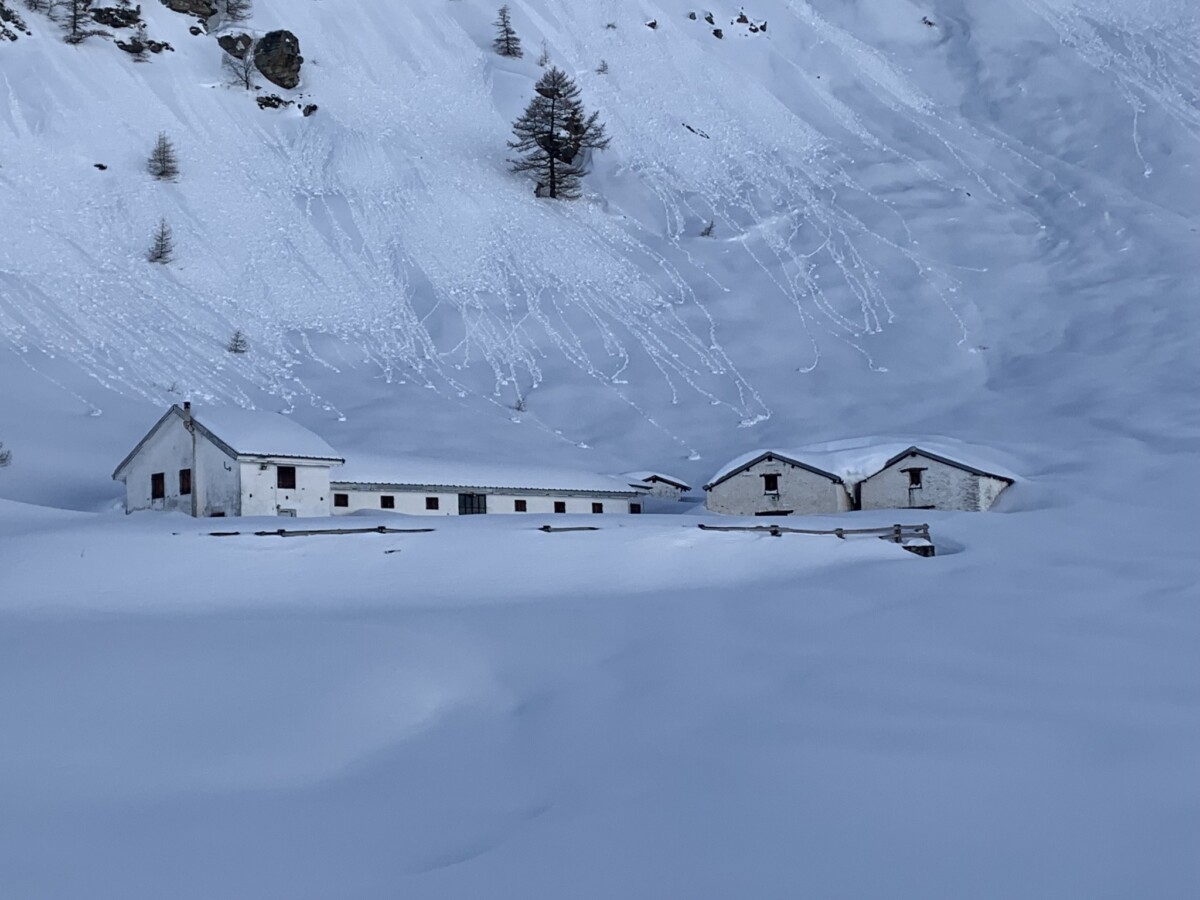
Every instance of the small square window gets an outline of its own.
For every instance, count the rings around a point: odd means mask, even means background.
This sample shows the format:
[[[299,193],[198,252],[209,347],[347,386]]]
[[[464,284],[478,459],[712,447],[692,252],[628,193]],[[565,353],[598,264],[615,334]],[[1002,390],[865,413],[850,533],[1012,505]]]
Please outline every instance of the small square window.
[[[165,497],[165,473],[153,473],[151,476],[151,500],[162,499]]]
[[[764,493],[779,493],[779,474],[763,474]]]
[[[382,495],[380,498],[380,507],[383,509],[395,509],[395,499],[393,495]]]
[[[425,510],[439,510],[439,497],[425,497]]]
[[[290,490],[296,488],[296,466],[277,466],[277,488]]]
[[[922,487],[922,475],[924,470],[919,468],[911,468],[904,470],[908,476],[908,486],[911,488],[918,488]]]
[[[593,502],[591,505],[591,510],[593,514],[600,514],[604,512],[604,508],[603,503],[599,502]]]
[[[179,470],[179,494],[182,496],[190,495],[192,492],[192,470],[189,468]]]
[[[554,501],[554,513],[558,514],[561,513],[566,513],[566,501]]]
[[[638,502],[631,502],[629,505],[629,510],[630,514],[642,514],[642,504]]]
[[[527,512],[527,501],[523,499],[514,500],[514,512]]]
[[[334,507],[345,508],[349,507],[349,498],[347,493],[335,493],[333,503]]]

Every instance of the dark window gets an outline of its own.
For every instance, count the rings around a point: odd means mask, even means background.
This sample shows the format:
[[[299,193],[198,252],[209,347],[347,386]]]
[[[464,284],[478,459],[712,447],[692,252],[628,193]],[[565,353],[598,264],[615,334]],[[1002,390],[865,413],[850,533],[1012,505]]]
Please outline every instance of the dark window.
[[[764,485],[764,493],[778,493],[779,489],[778,481],[779,479],[779,474],[766,474],[762,476]]]
[[[908,484],[910,488],[918,488],[922,487],[922,474],[924,470],[919,468],[911,468],[904,470],[908,476]]]
[[[165,496],[165,473],[153,473],[151,476],[151,499],[163,499]]]
[[[439,497],[425,497],[425,506],[426,510],[439,510]]]
[[[192,470],[189,468],[179,470],[179,494],[182,496],[192,494]]]
[[[775,510],[771,511],[756,512],[754,516],[788,516],[792,514],[792,510]]]
[[[296,466],[277,466],[277,488],[282,489],[296,489]]]
[[[349,506],[349,496],[345,493],[336,493],[332,496],[334,497],[333,502],[334,507],[340,507],[345,508]]]
[[[226,517],[226,512],[219,510],[215,510],[210,513],[210,517]]]
[[[641,514],[642,510],[642,504],[637,502],[631,502],[629,505],[629,512],[632,514]]]
[[[566,513],[566,501],[554,501],[554,513]]]
[[[395,509],[395,498],[391,495],[382,495],[380,498],[380,507],[383,509]]]
[[[458,496],[458,509],[459,515],[485,514],[487,510],[486,507],[486,495],[477,493],[460,493]]]
[[[604,508],[603,503],[599,502],[593,502],[591,505],[591,510],[593,514],[599,514],[604,512]]]
[[[527,501],[523,499],[515,499],[514,502],[514,512],[527,512]]]

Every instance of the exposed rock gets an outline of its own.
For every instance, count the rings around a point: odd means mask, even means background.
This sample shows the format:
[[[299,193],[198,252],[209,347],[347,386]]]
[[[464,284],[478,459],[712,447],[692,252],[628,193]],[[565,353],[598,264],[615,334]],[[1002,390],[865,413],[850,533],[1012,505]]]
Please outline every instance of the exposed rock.
[[[202,35],[206,33],[204,29],[197,25],[189,26],[189,33],[194,36],[198,36]]]
[[[185,14],[194,15],[203,19],[209,18],[215,15],[217,11],[215,3],[211,0],[160,0],[163,4],[173,11]]]
[[[93,19],[100,24],[113,28],[129,28],[136,27],[141,22],[140,13],[140,7],[99,7],[90,10]]]
[[[315,104],[306,104],[302,109],[302,113],[304,117],[308,117],[314,114],[318,110],[318,106]]]
[[[256,97],[256,101],[261,110],[269,108],[274,109],[284,108],[293,105],[293,101],[285,99],[276,94],[269,94]]]
[[[4,0],[0,0],[0,40],[9,40],[14,41],[18,39],[18,32],[28,35],[31,33],[20,16],[9,8]]]
[[[253,45],[253,39],[249,34],[240,33],[238,34],[223,34],[217,38],[217,42],[225,52],[238,59],[244,59],[246,54]]]
[[[107,170],[108,166],[103,163],[93,163],[95,168],[102,171]]]
[[[299,84],[302,61],[299,42],[294,34],[286,30],[278,30],[267,33],[257,44],[255,50],[255,64],[264,77],[281,87],[289,89],[294,88]]]

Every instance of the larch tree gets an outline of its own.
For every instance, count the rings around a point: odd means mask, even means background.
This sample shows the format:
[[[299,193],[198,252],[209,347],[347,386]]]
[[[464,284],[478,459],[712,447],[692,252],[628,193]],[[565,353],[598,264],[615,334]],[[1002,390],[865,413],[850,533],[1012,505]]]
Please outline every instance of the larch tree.
[[[555,67],[545,73],[535,87],[535,96],[523,114],[512,126],[517,140],[507,143],[519,156],[510,161],[513,172],[533,172],[537,185],[534,192],[537,196],[558,199],[577,199],[580,195],[580,180],[588,171],[589,152],[606,148],[609,142],[597,112],[587,115],[579,99],[579,88],[563,71]]]
[[[253,13],[253,7],[252,0],[226,0],[224,7],[224,13],[228,20],[235,22],[240,22],[249,19]]]
[[[256,89],[255,78],[256,68],[256,47],[252,44],[240,58],[228,53],[223,56],[222,67],[226,75],[227,81],[230,85],[240,87],[248,91]]]
[[[147,253],[147,260],[153,263],[165,264],[171,262],[174,252],[174,241],[172,231],[166,220],[162,219],[156,229],[153,238],[151,246]]]
[[[158,135],[156,142],[147,162],[147,168],[154,177],[161,180],[174,180],[179,174],[178,160],[175,149],[165,132]]]
[[[493,23],[498,32],[492,44],[496,53],[506,57],[519,58],[523,56],[520,40],[512,26],[509,7],[505,5],[499,8],[497,20]]]

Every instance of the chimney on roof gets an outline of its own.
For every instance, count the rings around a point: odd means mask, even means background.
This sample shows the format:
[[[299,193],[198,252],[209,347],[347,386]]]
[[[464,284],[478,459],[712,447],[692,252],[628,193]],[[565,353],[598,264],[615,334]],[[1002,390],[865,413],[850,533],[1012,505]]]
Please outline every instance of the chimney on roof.
[[[185,422],[190,423],[192,419],[191,404],[190,400],[183,403],[183,415]]]

